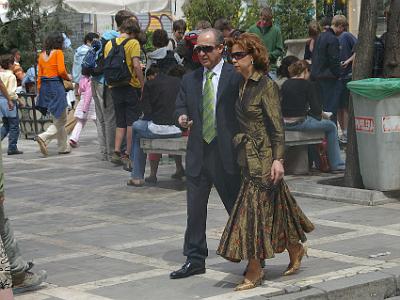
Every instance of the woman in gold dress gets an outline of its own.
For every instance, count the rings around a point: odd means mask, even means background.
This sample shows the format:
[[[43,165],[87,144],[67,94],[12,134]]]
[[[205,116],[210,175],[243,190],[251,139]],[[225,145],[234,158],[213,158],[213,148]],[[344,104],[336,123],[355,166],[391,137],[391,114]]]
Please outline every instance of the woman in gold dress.
[[[306,252],[301,242],[306,242],[305,233],[311,232],[315,227],[302,211],[291,194],[283,179],[284,171],[283,163],[285,142],[281,110],[277,85],[265,75],[268,69],[268,53],[259,38],[255,34],[245,33],[233,41],[231,52],[232,61],[237,71],[241,73],[244,78],[240,91],[240,95],[235,108],[240,127],[240,133],[236,135],[233,141],[238,150],[238,160],[242,173],[242,183],[239,195],[222,236],[217,253],[228,260],[236,262],[243,260],[249,260],[243,282],[237,286],[235,290],[251,289],[261,284],[264,276],[260,261],[274,257],[274,253],[280,253],[287,249],[290,257],[290,262],[284,275],[294,274],[300,267],[301,261]]]

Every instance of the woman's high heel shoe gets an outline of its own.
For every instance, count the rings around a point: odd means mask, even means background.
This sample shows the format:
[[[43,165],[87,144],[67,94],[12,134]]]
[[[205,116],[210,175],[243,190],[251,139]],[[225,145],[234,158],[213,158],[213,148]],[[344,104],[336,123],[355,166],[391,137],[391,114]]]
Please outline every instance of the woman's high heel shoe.
[[[301,246],[298,248],[300,248],[295,256],[295,259],[293,259],[293,262],[291,261],[283,275],[286,276],[294,274],[300,269],[302,259],[304,256],[305,254],[308,258],[307,251],[307,249],[301,244],[297,244]]]
[[[234,291],[240,291],[252,289],[257,287],[258,286],[262,285],[262,284],[264,277],[264,273],[262,269],[259,275],[259,276],[254,282],[246,278],[244,278],[243,282],[235,287]]]

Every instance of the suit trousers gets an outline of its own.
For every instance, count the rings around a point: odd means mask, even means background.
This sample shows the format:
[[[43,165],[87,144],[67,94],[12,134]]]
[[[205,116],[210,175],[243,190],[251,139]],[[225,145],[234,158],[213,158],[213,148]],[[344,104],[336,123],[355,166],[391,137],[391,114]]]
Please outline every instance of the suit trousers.
[[[240,189],[240,174],[228,174],[224,169],[219,151],[217,137],[209,144],[204,143],[203,160],[203,165],[200,174],[195,177],[187,176],[186,180],[187,190],[187,224],[184,243],[184,255],[187,256],[187,260],[199,265],[204,265],[208,252],[206,236],[207,206],[210,192],[213,185],[214,185],[229,215],[232,210]]]

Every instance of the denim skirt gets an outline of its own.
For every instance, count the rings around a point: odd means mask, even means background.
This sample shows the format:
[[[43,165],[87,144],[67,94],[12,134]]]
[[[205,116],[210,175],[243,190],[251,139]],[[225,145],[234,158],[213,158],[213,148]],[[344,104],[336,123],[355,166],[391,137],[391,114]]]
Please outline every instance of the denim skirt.
[[[56,118],[60,118],[62,113],[64,112],[68,105],[66,97],[66,94],[62,80],[58,77],[46,78],[48,77],[41,77],[41,85],[37,105],[36,105],[38,110],[45,114],[45,113],[49,112]]]

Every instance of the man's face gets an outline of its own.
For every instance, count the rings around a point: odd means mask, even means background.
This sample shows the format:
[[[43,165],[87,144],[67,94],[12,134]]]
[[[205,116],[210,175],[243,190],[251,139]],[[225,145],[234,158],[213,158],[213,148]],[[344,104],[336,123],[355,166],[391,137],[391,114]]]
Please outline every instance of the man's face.
[[[21,56],[20,52],[16,52],[15,57],[14,58],[16,62],[20,62]]]
[[[272,17],[273,19],[272,15],[266,12],[261,12],[260,16],[259,21],[263,21],[267,23],[273,22],[272,21]]]
[[[180,29],[176,31],[174,31],[174,34],[176,41],[179,41],[183,39],[185,32],[185,31]]]
[[[345,31],[346,27],[342,25],[338,25],[340,26],[335,26],[335,30],[334,30],[337,36],[338,35],[339,35]]]
[[[202,65],[208,69],[211,69],[217,65],[220,61],[222,57],[223,48],[222,44],[217,45],[216,43],[214,34],[211,32],[206,32],[200,34],[197,40],[197,44],[194,51],[198,54],[199,61]]]

